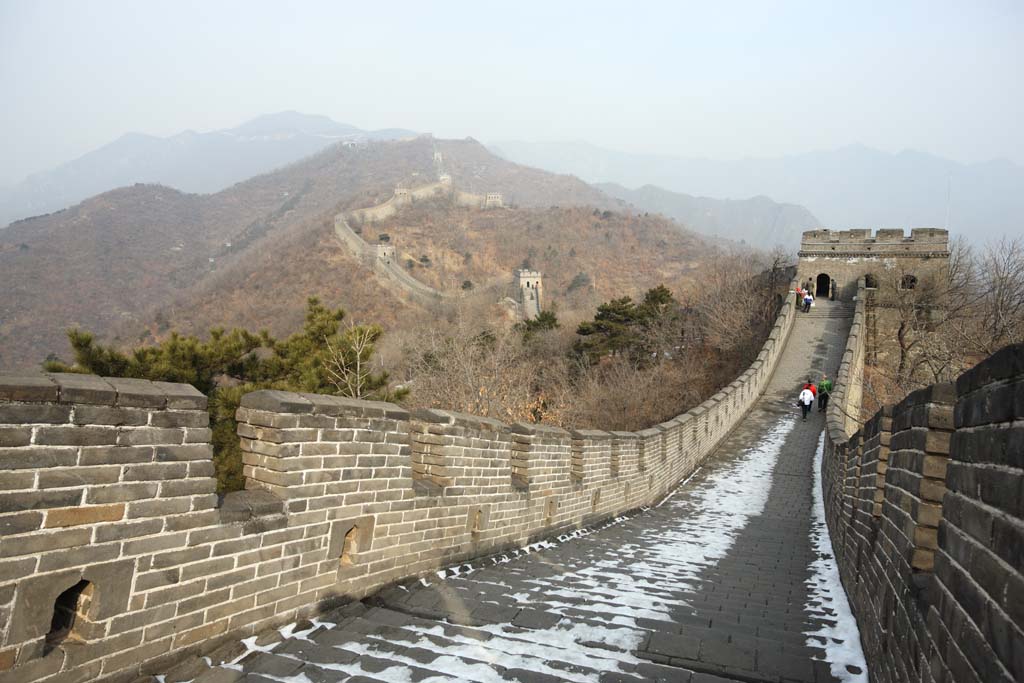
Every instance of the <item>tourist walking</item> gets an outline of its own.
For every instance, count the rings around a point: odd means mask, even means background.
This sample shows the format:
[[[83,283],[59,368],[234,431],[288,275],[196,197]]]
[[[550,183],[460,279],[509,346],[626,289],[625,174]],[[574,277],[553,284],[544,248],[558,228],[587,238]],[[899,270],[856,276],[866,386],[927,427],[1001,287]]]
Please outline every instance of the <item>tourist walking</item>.
[[[804,305],[803,308],[803,312],[809,312],[811,306],[814,300],[813,296],[809,290],[807,290],[804,295],[803,301]]]
[[[825,412],[827,409],[830,393],[833,388],[833,382],[823,373],[821,381],[817,384],[818,408],[818,412]]]
[[[802,420],[806,421],[808,413],[809,413],[814,400],[814,395],[809,388],[804,387],[801,391],[798,398],[798,405],[800,406],[802,413]]]

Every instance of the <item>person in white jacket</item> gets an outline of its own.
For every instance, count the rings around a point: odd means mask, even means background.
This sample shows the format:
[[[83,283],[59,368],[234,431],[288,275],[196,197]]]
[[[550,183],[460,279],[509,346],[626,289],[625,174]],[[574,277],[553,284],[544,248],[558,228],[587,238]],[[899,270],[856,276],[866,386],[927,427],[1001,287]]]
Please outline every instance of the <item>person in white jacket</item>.
[[[802,413],[802,418],[805,422],[814,400],[814,395],[808,387],[801,390],[798,399],[798,403],[800,406]]]

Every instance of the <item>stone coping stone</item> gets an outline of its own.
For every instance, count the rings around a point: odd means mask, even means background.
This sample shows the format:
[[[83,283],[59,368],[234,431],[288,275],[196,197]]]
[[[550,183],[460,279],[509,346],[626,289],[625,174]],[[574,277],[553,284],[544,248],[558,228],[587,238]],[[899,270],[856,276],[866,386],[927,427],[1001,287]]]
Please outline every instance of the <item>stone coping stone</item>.
[[[636,433],[637,437],[644,439],[659,437],[664,433],[665,429],[660,424],[658,426],[641,430]]]
[[[510,426],[496,419],[478,416],[470,414],[436,409],[420,409],[412,412],[412,417],[417,420],[435,424],[446,424],[458,427],[486,431],[509,432]]]
[[[269,412],[297,414],[323,414],[331,416],[362,417],[380,417],[401,420],[409,419],[409,411],[390,403],[375,401],[368,401],[330,395],[290,392],[275,390],[259,390],[244,395],[240,402],[240,407]]]
[[[607,440],[611,438],[611,433],[603,430],[587,429],[573,429],[571,432],[572,437],[576,439],[601,440]]]
[[[640,438],[638,434],[634,432],[630,431],[625,431],[617,430],[608,432],[617,439],[635,440]]]
[[[35,402],[56,402],[59,398],[59,387],[49,376],[36,374],[27,376],[11,375],[0,375],[0,399],[12,401]]]
[[[1017,343],[1005,347],[959,376],[956,381],[957,392],[961,395],[967,394],[998,381],[1024,376],[1024,343]]]
[[[510,430],[514,433],[519,434],[548,436],[553,437],[566,438],[572,436],[568,430],[556,426],[543,424],[518,422],[510,425]]]
[[[0,375],[0,400],[27,402],[52,402],[94,404],[126,407],[188,409],[206,410],[208,398],[191,385],[130,378],[114,378],[75,373],[42,373],[33,375]]]

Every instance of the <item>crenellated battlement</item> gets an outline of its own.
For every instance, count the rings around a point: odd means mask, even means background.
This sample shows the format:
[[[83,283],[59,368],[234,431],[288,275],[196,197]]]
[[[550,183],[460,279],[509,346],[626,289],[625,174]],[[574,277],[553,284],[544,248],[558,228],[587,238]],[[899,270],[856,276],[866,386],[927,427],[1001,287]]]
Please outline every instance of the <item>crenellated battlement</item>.
[[[908,235],[903,229],[878,229],[873,233],[868,229],[858,229],[840,230],[820,229],[803,232],[800,253],[813,252],[827,254],[833,252],[856,252],[869,253],[892,252],[902,255],[929,252],[948,252],[948,231],[944,229],[930,228],[913,228]]]

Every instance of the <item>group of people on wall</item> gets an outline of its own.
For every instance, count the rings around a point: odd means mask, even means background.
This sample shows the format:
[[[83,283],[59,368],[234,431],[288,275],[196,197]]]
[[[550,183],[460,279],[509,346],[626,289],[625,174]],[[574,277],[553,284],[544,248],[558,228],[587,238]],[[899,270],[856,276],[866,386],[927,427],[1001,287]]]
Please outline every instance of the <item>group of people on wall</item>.
[[[801,408],[802,416],[802,420],[806,421],[808,414],[810,413],[815,400],[818,402],[818,413],[824,413],[827,409],[828,403],[833,386],[833,382],[823,373],[820,380],[816,385],[809,376],[807,381],[802,387],[798,397],[797,405]]]
[[[806,282],[802,284],[798,284],[795,289],[796,299],[795,303],[797,308],[805,312],[809,312],[810,308],[814,305],[815,297],[815,288],[814,281],[809,277]],[[825,296],[834,300],[835,294],[835,281],[831,279],[828,275],[823,274],[819,276],[819,284],[817,288],[818,295],[822,295],[822,289]],[[822,277],[826,279],[823,285],[821,282]]]

